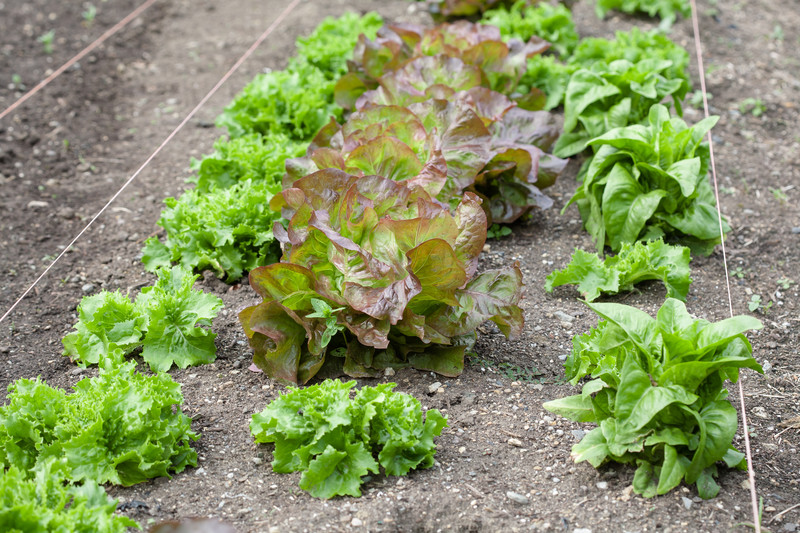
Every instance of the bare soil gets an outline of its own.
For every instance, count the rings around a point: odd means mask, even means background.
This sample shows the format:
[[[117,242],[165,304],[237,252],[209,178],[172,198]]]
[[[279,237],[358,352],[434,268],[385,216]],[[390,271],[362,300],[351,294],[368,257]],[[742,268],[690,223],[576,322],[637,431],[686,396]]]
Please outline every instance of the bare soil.
[[[593,249],[576,210],[558,213],[575,188],[578,160],[549,192],[557,205],[515,226],[513,236],[491,243],[481,260],[485,268],[520,262],[526,279],[526,329],[522,338],[509,342],[491,325],[482,325],[476,354],[461,377],[452,380],[416,371],[397,372],[398,389],[416,395],[427,408],[439,408],[451,418],[440,439],[436,467],[401,478],[374,477],[365,485],[363,498],[313,499],[297,487],[298,476],[271,473],[269,447],[256,445],[248,432],[249,418],[280,393],[282,387],[247,369],[251,355],[235,313],[258,300],[247,285],[227,285],[207,274],[200,286],[222,297],[227,307],[216,321],[218,360],[213,364],[170,373],[182,385],[188,411],[202,437],[197,443],[200,468],[128,488],[111,487],[108,492],[122,503],[121,511],[145,525],[168,518],[207,516],[222,519],[242,531],[708,531],[748,530],[739,523],[751,520],[746,473],[724,471],[718,498],[703,502],[687,486],[648,501],[631,492],[632,468],[612,465],[599,470],[570,461],[570,448],[589,427],[553,417],[541,408],[542,402],[574,393],[563,381],[562,359],[571,350],[571,338],[597,324],[570,287],[544,293],[544,277],[567,262],[575,246]],[[163,0],[0,124],[0,313],[5,311],[285,6],[277,0]],[[722,208],[733,228],[726,242],[734,313],[747,313],[751,294],[758,294],[769,309],[754,312],[766,327],[751,336],[755,356],[767,371],[743,375],[758,490],[764,504],[764,523],[773,531],[794,531],[800,522],[800,504],[800,428],[786,424],[798,413],[800,393],[800,298],[800,128],[800,3],[796,0],[700,1],[700,18],[712,111],[722,117],[714,133]],[[162,199],[184,190],[190,158],[210,152],[214,139],[224,133],[210,126],[227,101],[262,68],[283,68],[297,36],[307,33],[326,16],[375,8],[389,20],[421,19],[404,0],[305,1],[49,274],[0,329],[0,386],[39,375],[53,385],[67,388],[96,369],[81,370],[62,357],[60,339],[76,321],[75,308],[81,297],[101,289],[134,291],[153,280],[139,262],[142,240],[154,233]],[[22,94],[14,74],[29,88],[137,6],[136,0],[97,2],[97,16],[89,25],[79,2],[0,0],[0,109]],[[689,311],[708,320],[720,320],[729,316],[723,259],[720,252],[693,259]],[[588,0],[573,6],[580,35],[610,37],[615,30],[654,27],[650,20],[619,16],[598,21]],[[617,300],[653,313],[665,299],[661,285],[651,284]],[[670,36],[694,54],[690,20],[676,24]],[[739,105],[751,97],[766,106],[760,117]],[[45,53],[39,35],[55,30],[52,54]],[[688,106],[686,120],[698,121],[703,113]],[[738,409],[736,386],[731,395]]]

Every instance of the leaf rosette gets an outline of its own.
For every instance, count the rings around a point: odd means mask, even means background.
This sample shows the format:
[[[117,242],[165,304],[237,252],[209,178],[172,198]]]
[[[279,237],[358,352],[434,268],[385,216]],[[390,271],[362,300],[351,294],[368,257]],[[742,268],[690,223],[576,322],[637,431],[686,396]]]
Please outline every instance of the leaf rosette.
[[[614,129],[588,143],[597,150],[584,174],[582,182],[568,204],[576,203],[587,230],[593,237],[600,252],[606,244],[616,251],[625,243],[662,237],[677,241],[690,247],[693,252],[708,255],[721,240],[714,194],[707,177],[709,165],[709,150],[704,138],[719,117],[710,117],[689,128],[681,118],[672,117],[665,106],[655,104],[649,112],[649,125],[636,125]],[[722,225],[725,233],[730,229],[723,218]]]
[[[250,276],[251,285],[264,301],[240,312],[240,319],[255,353],[254,362],[270,376],[297,383],[305,383],[325,365],[355,377],[371,376],[384,368],[410,366],[452,376],[463,371],[464,353],[474,343],[475,327],[485,320],[493,320],[508,336],[521,332],[523,314],[518,306],[523,282],[518,266],[475,275],[478,257],[486,239],[487,223],[479,197],[466,192],[454,213],[422,189],[378,176],[355,176],[337,169],[324,169],[301,178],[272,201],[289,222],[286,228],[276,224],[274,233],[285,249],[282,262],[253,270]],[[324,301],[335,321],[336,335],[324,334],[332,327],[331,318],[308,317],[319,314],[313,303],[314,299]]]
[[[565,364],[567,377],[573,384],[590,375],[580,394],[545,403],[546,409],[576,421],[597,423],[599,427],[589,432],[571,451],[575,462],[588,461],[596,468],[608,461],[638,465],[632,486],[637,493],[650,497],[667,493],[683,481],[696,485],[701,498],[713,498],[720,490],[714,479],[717,475],[717,461],[732,467],[741,467],[745,457],[733,447],[732,441],[737,429],[737,410],[726,400],[728,392],[723,386],[725,380],[738,381],[740,368],[748,368],[761,372],[761,368],[752,355],[752,346],[743,333],[763,327],[757,319],[747,316],[737,316],[715,323],[691,317],[681,301],[669,298],[658,312],[656,318],[629,306],[611,303],[586,304],[604,320],[594,330],[573,340],[574,347]]]

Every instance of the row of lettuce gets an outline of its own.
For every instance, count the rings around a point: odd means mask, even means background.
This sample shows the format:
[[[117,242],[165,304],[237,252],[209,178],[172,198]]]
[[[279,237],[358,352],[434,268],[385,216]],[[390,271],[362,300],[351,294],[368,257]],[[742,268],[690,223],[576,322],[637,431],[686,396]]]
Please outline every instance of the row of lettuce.
[[[250,282],[263,301],[239,314],[257,365],[271,377],[300,384],[325,375],[376,376],[386,368],[413,367],[458,376],[481,321],[493,320],[507,336],[522,332],[521,273],[518,266],[478,273],[478,260],[490,223],[511,223],[535,208],[549,208],[553,202],[542,192],[562,173],[568,156],[588,152],[573,199],[601,254],[606,245],[619,254],[604,258],[578,250],[569,267],[548,277],[547,289],[574,282],[587,300],[629,289],[644,279],[662,279],[670,296],[684,300],[689,290],[689,249],[663,242],[683,242],[695,252],[710,253],[720,236],[713,195],[707,181],[708,149],[701,141],[715,119],[689,127],[660,102],[671,97],[676,113],[689,88],[686,52],[658,33],[618,33],[614,40],[579,39],[565,6],[519,3],[484,13],[485,25],[457,22],[429,29],[411,25],[386,25],[376,14],[329,19],[297,43],[298,53],[284,70],[260,74],[223,113],[218,122],[230,135],[216,142],[213,154],[195,163],[195,187],[167,202],[160,221],[167,238],[148,240],[142,260],[160,279],[132,301],[122,294],[105,292],[82,301],[75,331],[64,339],[65,353],[81,364],[101,364],[100,377],[83,380],[69,396],[36,380],[13,383],[0,441],[6,481],[35,492],[53,524],[87,505],[86,520],[105,520],[120,529],[132,524],[116,516],[97,483],[131,484],[196,464],[189,419],[180,412],[180,387],[165,374],[139,376],[124,356],[138,350],[154,372],[214,361],[214,334],[207,330],[222,301],[192,289],[194,271],[211,270],[231,283],[250,271]],[[690,317],[681,301],[669,298],[655,318],[620,304],[591,304],[603,321],[592,331],[576,338],[566,369],[573,383],[589,375],[582,394],[546,404],[546,408],[579,421],[600,424],[573,449],[574,458],[598,465],[610,460],[637,465],[634,489],[644,495],[663,494],[681,482],[696,483],[702,497],[716,495],[716,462],[741,467],[743,457],[730,446],[738,423],[721,383],[738,378],[738,368],[758,368],[743,332],[761,326],[756,319],[741,317],[713,324]],[[432,465],[433,437],[441,432],[445,419],[431,411],[424,423],[418,401],[387,389],[363,389],[351,400],[351,383],[339,388],[328,382],[285,396],[254,418],[251,428],[258,442],[276,442],[275,471],[303,470],[302,487],[321,497],[360,493],[361,476],[382,466],[389,475]],[[564,105],[563,132],[547,110]]]

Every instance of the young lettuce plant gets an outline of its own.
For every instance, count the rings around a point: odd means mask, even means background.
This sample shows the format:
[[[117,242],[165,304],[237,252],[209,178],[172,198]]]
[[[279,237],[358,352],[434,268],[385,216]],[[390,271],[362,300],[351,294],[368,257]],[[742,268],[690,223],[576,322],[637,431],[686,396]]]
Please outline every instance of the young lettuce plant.
[[[693,252],[709,255],[720,239],[715,197],[707,178],[709,150],[703,139],[719,117],[710,117],[689,128],[681,118],[673,118],[665,106],[656,104],[650,109],[648,125],[636,125],[614,129],[594,139],[589,143],[596,151],[576,192],[564,208],[576,202],[587,231],[593,236],[599,252],[607,245],[616,252],[625,243],[662,237],[680,242],[690,247]],[[723,232],[730,229],[723,219]]]
[[[658,104],[668,97],[672,99],[678,114],[682,114],[681,103],[691,87],[686,80],[678,78],[667,78],[665,74],[673,69],[672,60],[644,59],[634,63],[624,58],[607,63],[597,62],[572,74],[565,93],[564,132],[555,144],[554,153],[560,157],[568,157],[582,152],[588,145],[589,141],[613,129],[646,121],[651,106]]]
[[[89,480],[101,484],[108,482],[128,486],[156,477],[165,476],[197,464],[197,454],[188,444],[199,436],[190,430],[191,420],[179,410],[183,400],[179,385],[166,374],[147,376],[135,373],[135,362],[121,363],[122,353],[118,351],[104,361],[98,377],[84,379],[77,383],[72,394],[50,387],[42,381],[21,379],[9,385],[8,405],[0,407],[0,467],[14,465],[33,476],[46,471],[53,460],[65,468],[65,478],[74,481]]]
[[[0,503],[0,530],[10,532],[87,532],[126,533],[131,527],[140,528],[136,522],[126,517],[115,515],[117,502],[109,498],[101,486],[91,480],[78,484],[70,484],[66,478],[63,466],[55,461],[50,461],[32,476],[14,464],[0,473],[0,494],[4,495]]]
[[[104,291],[96,295],[85,297],[78,306],[79,321],[63,340],[64,354],[82,365],[97,364],[118,353],[124,356],[141,347],[143,358],[153,371],[167,371],[175,364],[179,368],[213,362],[216,356],[214,341],[216,334],[200,326],[209,326],[223,302],[218,297],[191,289],[197,278],[179,267],[163,268],[158,271],[158,279],[155,285],[143,288],[135,303],[119,292]]]
[[[554,6],[545,2],[531,4],[528,0],[519,0],[509,7],[502,6],[485,12],[481,18],[481,22],[498,28],[504,41],[514,38],[526,42],[535,37],[543,39],[551,44],[551,50],[555,52],[560,56],[566,58],[572,54],[579,41],[579,37],[572,19],[571,11],[565,6],[561,4]]]
[[[545,403],[545,409],[575,421],[597,423],[598,427],[589,432],[571,449],[575,462],[588,461],[596,468],[609,461],[637,465],[633,483],[633,491],[646,497],[665,494],[682,483],[696,484],[700,498],[713,498],[719,492],[717,463],[721,461],[730,467],[745,467],[745,458],[731,445],[739,423],[736,410],[727,399],[728,392],[723,385],[726,380],[737,381],[741,367],[762,371],[752,354],[752,347],[743,333],[763,327],[759,320],[749,316],[738,316],[715,323],[691,317],[681,301],[669,298],[661,307],[655,319],[635,308],[613,303],[588,304],[603,320],[594,330],[573,340],[573,350],[565,363],[567,378],[574,384],[587,374],[592,379],[584,384],[580,394]]]
[[[569,264],[563,269],[552,272],[546,279],[545,288],[546,292],[552,292],[555,287],[570,284],[578,285],[578,290],[588,303],[596,299],[602,294],[611,295],[621,292],[634,290],[634,285],[646,280],[661,280],[666,288],[667,296],[685,301],[691,281],[689,264],[690,260],[690,251],[688,247],[669,245],[660,240],[647,242],[623,243],[618,255],[601,259],[598,255],[576,249]]]
[[[395,383],[361,388],[352,399],[351,391],[356,381],[343,383],[337,380],[327,380],[319,384],[302,389],[293,388],[269,404],[262,412],[253,415],[250,429],[257,443],[275,443],[273,470],[280,473],[302,471],[300,487],[319,498],[331,498],[338,495],[361,496],[362,477],[370,472],[377,474],[382,466],[387,475],[404,476],[411,470],[429,468],[434,464],[435,445],[432,438],[441,434],[447,420],[435,409],[427,410],[424,423],[420,402],[410,395],[394,392]]]
[[[421,188],[377,176],[355,176],[336,169],[323,169],[298,180],[273,201],[273,208],[281,209],[289,227],[276,224],[274,232],[285,248],[282,262],[256,269],[250,273],[251,285],[264,301],[240,312],[240,319],[254,351],[254,363],[271,377],[304,384],[325,366],[355,377],[373,376],[386,368],[411,366],[452,376],[462,372],[465,352],[474,342],[476,327],[485,320],[493,320],[507,336],[521,332],[523,314],[517,304],[521,296],[521,273],[517,266],[475,275],[478,259],[486,238],[487,222],[478,197],[466,192],[454,215]],[[313,300],[322,300],[331,308],[330,315],[319,319]],[[331,331],[331,316],[342,329],[326,344],[322,343],[326,331]]]
[[[687,17],[691,16],[691,6],[688,0],[597,0],[595,8],[598,17],[602,19],[611,10],[618,10],[628,14],[639,13],[645,13],[652,17],[657,16],[662,19],[660,26],[661,29],[668,30],[676,20],[678,14]]]

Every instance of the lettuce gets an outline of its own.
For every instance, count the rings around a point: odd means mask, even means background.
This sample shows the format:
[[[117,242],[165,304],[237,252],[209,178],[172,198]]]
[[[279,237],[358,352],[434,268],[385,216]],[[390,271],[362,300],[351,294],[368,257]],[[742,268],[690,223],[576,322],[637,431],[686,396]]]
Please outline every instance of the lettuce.
[[[594,238],[599,252],[606,244],[616,251],[625,243],[662,237],[675,240],[690,247],[694,253],[710,254],[720,238],[715,198],[707,177],[709,165],[709,150],[703,139],[719,117],[710,117],[689,128],[681,118],[673,118],[665,106],[655,104],[649,112],[649,124],[616,128],[589,142],[597,152],[586,169],[581,184],[565,208],[576,202],[585,227]],[[723,233],[730,230],[723,218]]]
[[[552,272],[546,279],[545,290],[551,293],[555,287],[568,284],[576,284],[585,300],[591,302],[603,294],[616,294],[622,291],[631,291],[637,283],[647,280],[661,280],[665,284],[667,296],[685,301],[691,281],[689,268],[690,256],[689,248],[666,244],[661,240],[647,242],[623,243],[618,255],[601,260],[598,255],[589,253],[576,249],[569,264],[562,270]]]
[[[373,12],[362,17],[349,13],[337,19],[326,18],[309,37],[298,39],[298,55],[290,60],[286,70],[273,71],[257,76],[234,100],[217,119],[217,127],[226,127],[231,138],[251,133],[266,135],[279,133],[285,134],[298,141],[308,140],[333,117],[340,121],[342,117],[342,108],[334,103],[333,94],[336,80],[346,71],[347,61],[359,36],[365,34],[367,38],[373,38],[383,20]]]
[[[673,69],[673,61],[647,57],[635,63],[625,59],[615,60],[609,63],[597,62],[572,74],[565,93],[564,132],[555,144],[554,153],[560,157],[568,157],[579,153],[586,148],[590,140],[616,128],[637,124],[646,120],[650,107],[670,96],[678,113],[682,113],[681,103],[691,86],[685,79],[666,77]]]
[[[199,437],[189,429],[191,420],[175,407],[184,402],[179,387],[168,375],[146,376],[136,373],[134,362],[121,363],[110,358],[104,362],[98,377],[84,379],[77,383],[71,395],[50,387],[40,380],[18,380],[9,386],[8,404],[0,408],[0,466],[16,465],[26,472],[46,473],[53,459],[63,465],[66,478],[73,481],[88,480],[101,484],[107,482],[128,486],[154,477],[165,476],[197,464],[197,454],[188,444]],[[119,351],[113,359],[121,358]]]
[[[659,16],[662,20],[661,29],[669,29],[675,21],[678,14],[688,17],[691,16],[691,4],[686,0],[597,0],[595,8],[598,17],[603,19],[609,10],[618,10],[628,14],[639,13],[645,13],[652,17]]]
[[[322,383],[302,389],[294,388],[269,404],[262,412],[253,415],[250,429],[257,443],[275,443],[272,466],[274,471],[282,473],[303,471],[299,486],[318,498],[331,498],[338,495],[361,496],[362,477],[370,472],[377,474],[381,465],[388,475],[405,475],[412,469],[433,467],[435,450],[434,437],[440,435],[447,422],[437,409],[428,410],[424,422],[420,402],[411,396],[393,391],[395,383],[361,388],[352,399],[351,390],[357,382],[343,383],[337,380],[328,380]]]
[[[355,176],[336,169],[324,169],[299,179],[272,202],[289,221],[287,229],[276,223],[274,232],[285,248],[282,262],[256,269],[250,273],[250,284],[263,299],[263,303],[244,309],[239,316],[255,354],[253,361],[271,377],[305,384],[325,363],[352,376],[369,376],[388,367],[410,366],[455,376],[462,372],[464,353],[474,341],[475,327],[485,320],[493,320],[507,335],[520,333],[523,315],[517,304],[521,295],[521,274],[517,266],[475,276],[478,257],[485,241],[487,224],[479,197],[467,192],[453,214],[422,189],[377,176]],[[336,324],[342,328],[327,344],[322,341],[331,324],[329,317],[315,318],[314,299],[323,301],[335,312]]]
[[[655,319],[634,308],[614,303],[586,304],[604,320],[594,330],[573,340],[574,348],[566,362],[567,376],[573,384],[588,374],[592,379],[584,384],[581,394],[545,403],[545,409],[576,421],[597,423],[599,427],[589,432],[571,449],[575,462],[588,461],[596,468],[609,461],[637,465],[632,489],[646,497],[665,494],[681,483],[696,484],[699,496],[705,499],[714,497],[720,489],[714,479],[718,475],[717,462],[722,461],[729,467],[744,467],[744,456],[731,445],[738,423],[736,409],[726,400],[728,392],[723,386],[726,380],[737,381],[741,367],[762,371],[752,355],[752,348],[744,333],[763,326],[751,316],[737,316],[715,323],[690,317],[683,302],[670,298],[662,305]]]
[[[83,365],[99,363],[117,352],[124,355],[142,346],[142,357],[154,371],[166,371],[174,364],[180,368],[214,361],[216,354],[214,340],[217,334],[198,326],[209,326],[223,303],[218,297],[191,289],[198,276],[193,276],[177,266],[171,269],[163,268],[158,271],[158,279],[155,285],[143,288],[135,303],[122,293],[104,291],[95,295],[84,297],[78,307],[79,320],[74,331],[63,337],[64,354]]]
[[[504,40],[515,38],[526,42],[535,36],[551,43],[551,49],[563,57],[569,57],[578,44],[579,37],[574,24],[570,10],[565,6],[560,4],[554,6],[548,3],[542,2],[531,5],[528,0],[518,0],[511,6],[507,8],[503,6],[485,12],[481,19],[482,23],[498,27]]]
[[[127,517],[115,515],[116,501],[108,498],[103,488],[93,481],[86,481],[81,484],[70,484],[65,480],[63,468],[57,462],[47,462],[31,479],[23,468],[12,466],[0,473],[0,494],[4,495],[0,502],[0,530],[8,532],[103,533],[125,533],[129,527],[140,528],[138,524]]]

